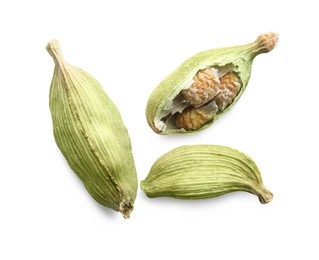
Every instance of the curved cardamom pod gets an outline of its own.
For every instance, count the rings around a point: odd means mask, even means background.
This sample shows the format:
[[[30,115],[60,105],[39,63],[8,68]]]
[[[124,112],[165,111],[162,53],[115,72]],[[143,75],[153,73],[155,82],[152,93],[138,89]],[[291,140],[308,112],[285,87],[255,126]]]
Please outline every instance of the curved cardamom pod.
[[[234,191],[245,191],[257,195],[261,203],[267,203],[271,201],[273,197],[272,193],[264,186],[259,169],[252,159],[245,154],[237,150],[225,146],[209,145],[190,145],[188,146],[182,146],[172,150],[159,158],[153,165],[146,179],[141,182],[141,188],[147,196],[151,198],[164,196],[182,199],[200,199],[211,198]]]
[[[205,129],[211,125],[226,112],[229,111],[241,96],[246,88],[250,77],[252,62],[257,55],[271,51],[275,46],[278,38],[276,34],[272,33],[267,33],[259,36],[255,42],[240,46],[208,50],[197,54],[184,62],[173,72],[164,79],[151,94],[148,101],[146,109],[146,115],[148,123],[155,133],[159,134],[186,133],[194,132]],[[205,116],[205,120],[199,119],[195,116],[200,109],[213,102],[217,103],[218,109],[208,112]],[[188,124],[180,124],[179,121],[188,122]],[[193,115],[190,121],[189,115]],[[193,108],[196,112],[192,113]]]
[[[55,141],[72,169],[81,180],[88,191],[95,200],[105,206],[121,212],[124,218],[129,218],[136,197],[137,187],[137,178],[135,166],[132,154],[130,138],[117,107],[106,94],[96,79],[84,71],[67,63],[62,56],[59,44],[56,40],[51,40],[46,48],[55,61],[55,67],[50,90],[50,107],[52,118]]]

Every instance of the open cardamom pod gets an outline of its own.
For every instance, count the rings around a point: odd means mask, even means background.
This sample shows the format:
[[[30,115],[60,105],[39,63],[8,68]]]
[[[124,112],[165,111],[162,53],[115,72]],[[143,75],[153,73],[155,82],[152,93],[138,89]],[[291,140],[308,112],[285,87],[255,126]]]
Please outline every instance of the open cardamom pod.
[[[200,199],[211,198],[235,191],[245,191],[257,195],[261,203],[267,203],[271,201],[273,197],[272,193],[263,185],[261,174],[255,162],[247,155],[237,150],[225,146],[209,145],[190,145],[179,147],[170,151],[159,158],[153,165],[148,175],[144,181],[141,181],[141,188],[147,196],[151,198],[158,197],[173,197],[179,199]]]
[[[198,53],[183,63],[174,71],[163,80],[152,93],[149,98],[146,109],[146,115],[148,123],[155,133],[161,134],[182,133],[190,133],[205,129],[211,125],[234,105],[242,95],[248,83],[251,72],[252,62],[257,55],[271,51],[275,46],[278,38],[276,34],[272,33],[267,33],[259,36],[255,42],[240,46],[214,49]]]
[[[136,197],[137,187],[137,176],[131,148],[131,142],[128,133],[117,108],[101,87],[97,80],[86,72],[66,62],[62,56],[59,44],[55,39],[47,44],[47,50],[54,59],[55,67],[50,90],[50,109],[52,117],[55,141],[72,169],[82,181],[87,190],[96,201],[105,206],[121,212],[124,218],[129,218]]]

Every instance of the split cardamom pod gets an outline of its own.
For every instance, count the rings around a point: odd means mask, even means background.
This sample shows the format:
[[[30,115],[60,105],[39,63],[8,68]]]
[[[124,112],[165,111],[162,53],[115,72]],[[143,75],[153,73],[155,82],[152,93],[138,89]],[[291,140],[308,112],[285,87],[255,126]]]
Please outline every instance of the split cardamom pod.
[[[67,63],[62,56],[59,44],[55,39],[47,44],[47,50],[54,60],[55,66],[53,77],[50,89],[50,109],[52,117],[55,141],[72,169],[81,180],[89,193],[96,201],[105,206],[121,212],[124,218],[129,218],[137,194],[137,176],[131,148],[131,141],[118,109],[104,91],[100,84],[89,74],[81,69]]]
[[[247,155],[239,151],[229,147],[214,145],[190,145],[179,147],[170,151],[159,158],[153,165],[148,175],[145,180],[141,182],[141,188],[147,196],[151,198],[158,197],[173,197],[179,199],[200,199],[211,198],[235,191],[245,191],[257,195],[261,203],[267,203],[271,201],[273,197],[272,193],[263,185],[261,174],[255,162]]]
[[[146,109],[146,115],[148,123],[153,130],[159,134],[184,133],[194,132],[205,129],[211,125],[226,112],[229,111],[242,95],[248,83],[251,72],[252,62],[257,55],[271,51],[275,46],[278,38],[276,34],[272,33],[267,33],[259,36],[255,42],[240,46],[214,49],[198,53],[183,63],[173,72],[164,79],[151,94],[148,101]]]

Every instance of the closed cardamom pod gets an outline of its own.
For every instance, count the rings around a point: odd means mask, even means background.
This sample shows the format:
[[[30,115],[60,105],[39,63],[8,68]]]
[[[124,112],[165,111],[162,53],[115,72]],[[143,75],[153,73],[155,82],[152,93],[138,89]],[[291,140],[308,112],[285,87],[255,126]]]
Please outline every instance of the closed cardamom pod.
[[[47,44],[47,50],[54,59],[55,67],[50,90],[50,109],[52,117],[55,141],[72,169],[81,180],[89,193],[96,201],[105,206],[121,212],[124,218],[129,218],[136,197],[137,187],[137,178],[135,166],[132,154],[130,138],[117,108],[104,91],[96,79],[81,69],[67,63],[62,56],[59,44],[55,39]]]
[[[257,195],[261,203],[267,203],[271,201],[273,197],[272,193],[263,185],[261,174],[257,166],[251,158],[245,154],[237,150],[225,146],[209,145],[190,145],[188,146],[182,146],[172,150],[159,158],[153,165],[146,179],[141,182],[141,188],[147,196],[151,198],[158,197],[172,197],[180,199],[200,199],[211,198],[234,191],[245,191]]]
[[[205,129],[211,125],[234,105],[242,95],[248,83],[251,72],[252,62],[257,55],[271,51],[275,46],[278,38],[276,34],[272,33],[267,33],[259,36],[255,42],[240,46],[215,49],[210,50],[199,53],[184,62],[174,71],[163,80],[152,93],[149,98],[146,109],[146,115],[148,123],[155,132],[160,134],[183,133],[190,133]]]

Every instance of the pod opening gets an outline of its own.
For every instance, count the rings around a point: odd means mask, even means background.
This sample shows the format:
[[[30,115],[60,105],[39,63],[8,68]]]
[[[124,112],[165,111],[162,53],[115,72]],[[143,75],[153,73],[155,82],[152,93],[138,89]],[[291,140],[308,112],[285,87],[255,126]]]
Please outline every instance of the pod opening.
[[[238,74],[235,66],[229,64],[224,66],[210,66],[197,71],[191,82],[184,88],[179,91],[173,100],[169,108],[162,110],[160,115],[159,120],[155,121],[155,127],[161,132],[174,129],[183,129],[187,131],[192,131],[200,129],[205,125],[214,120],[214,117],[226,109],[234,100],[238,94],[242,86],[242,82]]]

